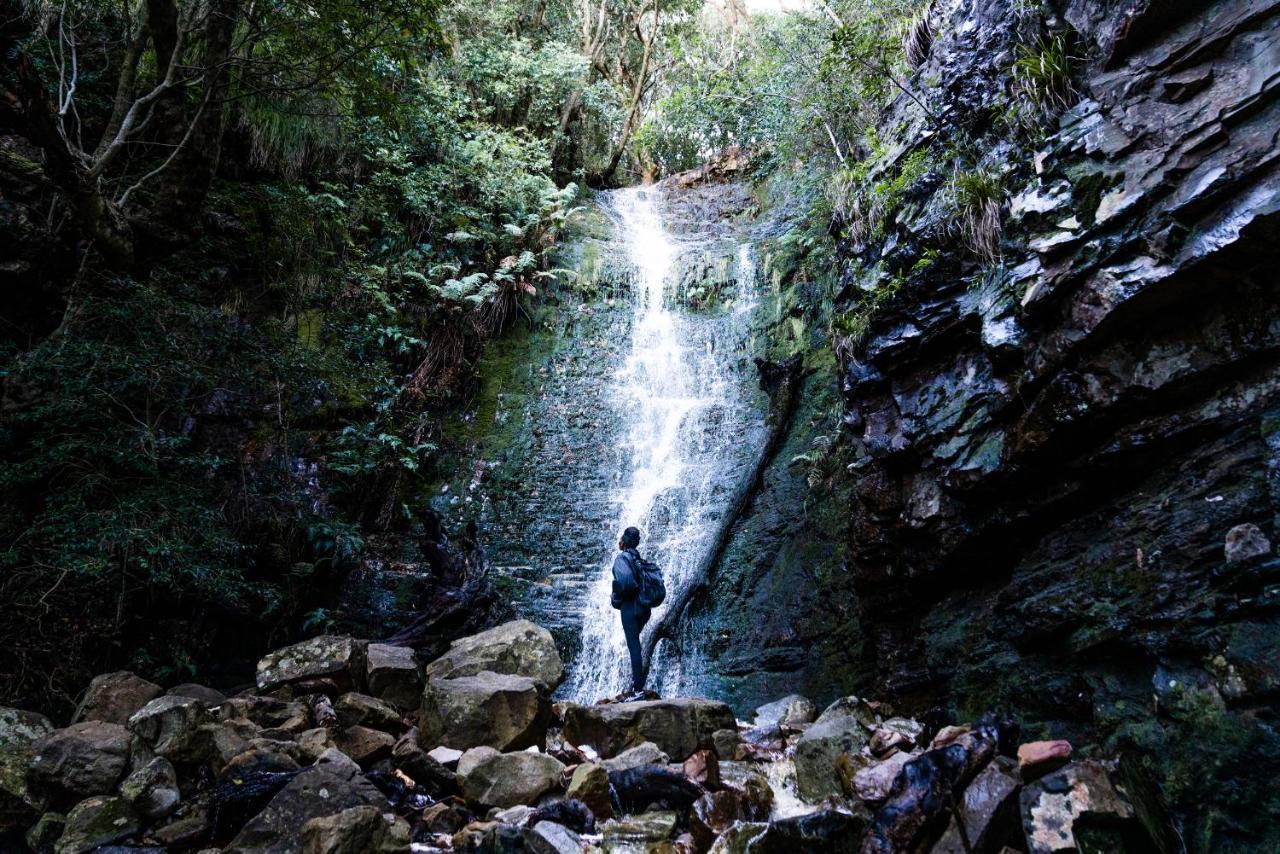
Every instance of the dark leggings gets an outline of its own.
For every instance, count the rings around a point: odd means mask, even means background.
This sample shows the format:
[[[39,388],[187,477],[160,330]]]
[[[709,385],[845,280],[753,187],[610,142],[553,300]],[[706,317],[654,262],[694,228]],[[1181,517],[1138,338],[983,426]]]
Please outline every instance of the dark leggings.
[[[640,606],[634,602],[624,603],[620,609],[622,624],[629,652],[632,675],[632,689],[636,692],[644,690],[646,676],[643,665],[640,634],[650,617],[650,609]]]

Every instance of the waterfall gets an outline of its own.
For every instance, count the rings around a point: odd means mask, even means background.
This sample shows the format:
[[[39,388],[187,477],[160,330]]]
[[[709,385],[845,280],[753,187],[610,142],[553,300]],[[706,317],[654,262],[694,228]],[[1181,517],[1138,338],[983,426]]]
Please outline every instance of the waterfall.
[[[741,368],[745,341],[758,298],[753,250],[749,243],[739,243],[735,257],[738,286],[733,310],[714,317],[692,317],[675,305],[674,292],[682,254],[697,253],[700,239],[668,233],[657,188],[631,188],[608,193],[606,208],[614,224],[615,239],[634,273],[631,337],[628,356],[614,378],[608,397],[624,423],[620,439],[616,529],[608,533],[613,543],[623,528],[635,524],[642,532],[641,553],[663,567],[670,602],[708,551],[733,483],[744,475],[751,452],[763,440],[762,415],[748,398],[749,378]],[[616,694],[630,684],[628,656],[618,614],[609,604],[613,555],[611,548],[584,589],[580,650],[562,694],[585,703]],[[648,685],[666,694],[696,690],[700,653],[686,642],[678,655],[664,641],[656,651]],[[663,611],[656,609],[651,628]]]

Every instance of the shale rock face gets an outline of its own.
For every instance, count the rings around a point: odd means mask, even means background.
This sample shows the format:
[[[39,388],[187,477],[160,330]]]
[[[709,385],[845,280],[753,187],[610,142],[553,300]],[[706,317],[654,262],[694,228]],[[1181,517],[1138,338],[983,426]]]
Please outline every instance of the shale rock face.
[[[880,126],[889,149],[876,168],[886,180],[907,174],[909,185],[878,228],[851,229],[842,250],[851,262],[838,311],[867,316],[867,335],[841,346],[851,501],[846,508],[850,564],[867,642],[864,659],[893,696],[1015,705],[1049,737],[1085,736],[1145,750],[1186,798],[1177,808],[1212,837],[1209,847],[1280,844],[1274,824],[1265,844],[1260,816],[1274,812],[1277,801],[1257,787],[1244,796],[1256,805],[1231,829],[1212,821],[1213,801],[1234,788],[1235,770],[1208,771],[1195,753],[1207,738],[1264,745],[1263,756],[1280,757],[1276,735],[1236,709],[1274,707],[1280,657],[1279,563],[1271,553],[1280,509],[1280,309],[1275,271],[1280,263],[1280,185],[1276,72],[1280,6],[1270,0],[1161,4],[1144,0],[1065,0],[1034,13],[1013,0],[952,0],[931,6],[932,48],[910,84],[937,121],[903,95]],[[984,258],[956,233],[947,172],[958,149],[964,170],[998,176],[999,257]],[[1035,55],[1052,36],[1075,57],[1067,108],[1060,113],[1019,102],[1009,72],[1017,55]],[[1018,134],[992,118],[1019,106],[1046,134]],[[1280,773],[1274,758],[1249,773],[1263,779]],[[1151,713],[1152,686],[1167,697]]]

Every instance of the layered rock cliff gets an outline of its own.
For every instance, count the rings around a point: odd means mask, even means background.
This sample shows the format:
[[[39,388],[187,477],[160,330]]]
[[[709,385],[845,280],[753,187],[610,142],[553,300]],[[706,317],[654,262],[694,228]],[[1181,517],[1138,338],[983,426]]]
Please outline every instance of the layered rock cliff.
[[[863,195],[844,221],[841,359],[845,407],[849,562],[874,679],[899,697],[971,710],[1003,704],[1046,733],[1091,741],[1099,750],[1130,749],[1157,768],[1193,849],[1275,843],[1275,794],[1258,781],[1274,777],[1280,754],[1275,728],[1280,669],[1280,564],[1271,554],[1280,502],[1280,310],[1276,297],[1280,199],[1280,4],[1273,2],[1160,3],[1143,0],[1070,0],[1043,8],[1013,0],[950,0],[934,4],[918,33],[929,47],[910,85],[880,123],[887,146],[874,167],[880,196]],[[976,192],[952,174],[954,168],[988,177]]]

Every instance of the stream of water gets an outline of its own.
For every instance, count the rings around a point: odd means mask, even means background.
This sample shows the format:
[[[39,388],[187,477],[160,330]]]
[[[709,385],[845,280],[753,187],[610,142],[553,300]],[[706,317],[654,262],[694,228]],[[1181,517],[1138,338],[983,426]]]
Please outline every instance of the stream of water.
[[[630,188],[609,193],[605,203],[622,253],[634,271],[631,337],[628,356],[612,382],[608,398],[624,424],[619,442],[623,467],[615,496],[617,532],[632,524],[642,531],[641,553],[663,567],[670,603],[713,544],[720,519],[763,436],[763,417],[748,391],[751,378],[742,368],[742,355],[759,295],[753,246],[742,240],[730,261],[737,286],[731,310],[698,317],[675,304],[681,258],[699,252],[700,237],[671,233],[665,223],[658,189]],[[608,554],[586,586],[582,602],[582,645],[562,694],[585,703],[621,692],[629,683],[628,656],[618,616],[609,603],[613,554]],[[648,685],[666,695],[697,693],[704,639],[684,637],[678,646],[663,640],[656,651]],[[649,630],[663,613],[657,608]]]

